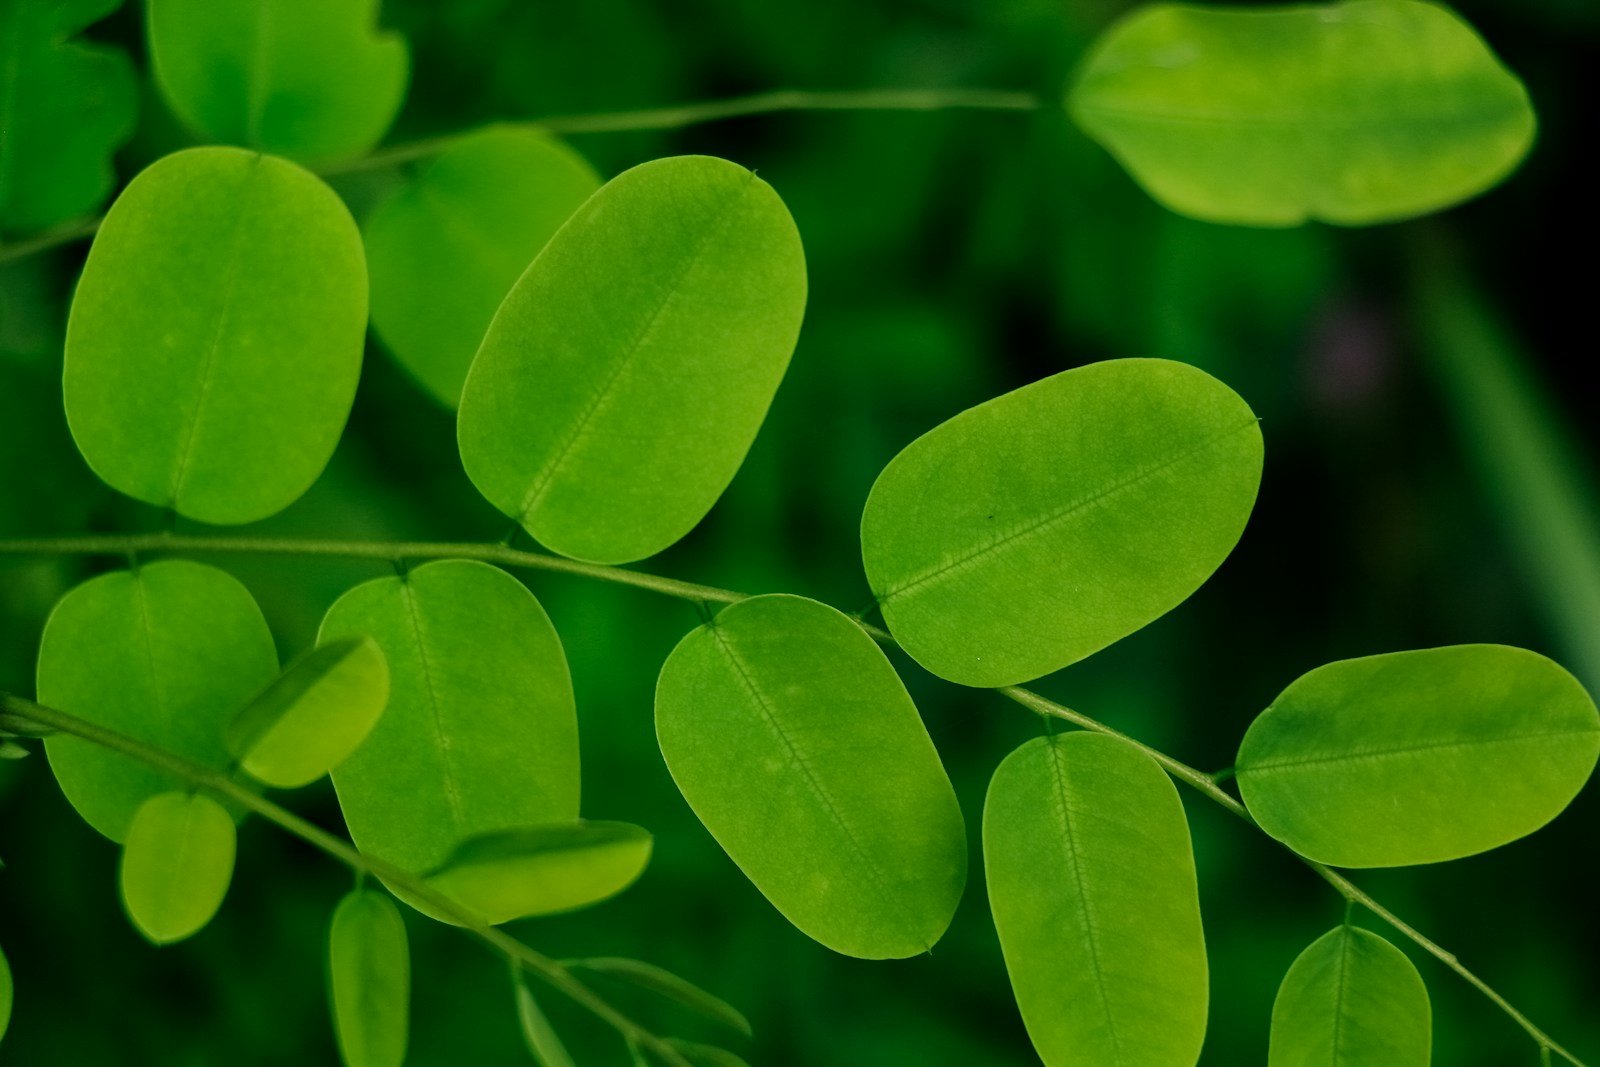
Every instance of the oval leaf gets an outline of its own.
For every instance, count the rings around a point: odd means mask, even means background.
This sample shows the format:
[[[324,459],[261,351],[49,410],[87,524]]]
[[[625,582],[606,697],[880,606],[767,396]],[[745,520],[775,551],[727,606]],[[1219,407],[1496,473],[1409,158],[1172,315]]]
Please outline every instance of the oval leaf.
[[[559,227],[601,185],[598,176],[581,156],[554,138],[530,127],[500,126],[463,138],[435,160],[412,182],[372,212],[363,227],[371,280],[372,323],[381,340],[411,375],[442,403],[456,408],[468,369],[497,309],[515,282]]]
[[[45,627],[39,657],[37,686],[40,702],[218,770],[226,770],[232,762],[222,737],[229,714],[277,674],[277,658],[271,635],[252,595],[230,575],[207,565],[174,559],[98,576],[70,591],[56,606]],[[186,783],[83,739],[57,734],[44,741],[49,762],[67,798],[90,825],[113,841],[123,841],[137,808],[150,797],[184,787]]]
[[[462,461],[478,490],[542,544],[567,556],[609,564],[640,559],[670,546],[699,522],[728,485],[756,435],[795,346],[806,297],[805,261],[793,221],[773,189],[744,168],[712,157],[690,156],[655,160],[624,172],[588,200],[540,253],[497,311],[464,386],[458,426]]]
[[[574,1061],[525,982],[520,977],[514,982],[519,1024],[527,1048],[536,1063],[543,1067],[575,1067]]]
[[[125,908],[134,925],[150,940],[159,945],[183,940],[202,929],[219,910],[232,879],[236,847],[236,833],[233,818],[219,803],[201,794],[173,792],[153,796],[139,807],[131,823],[123,849],[120,870],[120,887]]]
[[[674,973],[646,962],[627,958],[606,957],[568,961],[569,965],[608,976],[662,996],[704,1016],[750,1036],[753,1032],[748,1019],[734,1007]]]
[[[321,473],[344,427],[359,376],[366,317],[366,278],[359,233],[340,199],[313,175],[283,160],[228,148],[200,148],[164,157],[139,174],[114,203],[94,241],[73,301],[66,342],[64,389],[68,420],[75,441],[94,471],[111,486],[138,499],[211,523],[244,523],[269,516],[298,498]]]
[[[1128,1067],[1192,1067],[1199,1057],[1207,1019],[1208,971],[1193,855],[1185,816],[1174,786],[1157,764],[1122,740],[1081,732],[1035,739],[1012,753],[997,769],[988,791],[984,815],[984,852],[990,902],[1015,996],[1034,1046],[1045,1065],[1118,1064]]]
[[[865,959],[902,958],[927,951],[944,934],[959,900],[966,877],[965,830],[954,792],[910,697],[883,653],[859,625],[827,605],[791,595],[770,595],[737,602],[685,637],[662,668],[656,696],[657,737],[671,774],[695,813],[759,890],[801,931],[833,950]]]
[[[305,162],[323,163],[364,154],[382,138],[399,108],[406,88],[408,61],[405,42],[396,34],[373,32],[379,0],[148,0],[148,31],[155,82],[174,111],[204,138],[282,154]]]
[[[1328,664],[1297,679],[1250,725],[1235,764],[1242,797],[1264,831],[1310,859],[1340,867],[1400,866],[1449,860],[1495,848],[1537,830],[1566,807],[1588,779],[1600,754],[1600,713],[1581,685],[1560,666],[1534,652],[1497,645],[1466,645],[1365,657]]]
[[[552,824],[502,831],[473,838],[462,844],[444,864],[427,876],[430,885],[495,925],[518,918],[560,913],[593,905],[618,894],[636,881],[647,865],[654,844],[650,833],[627,823],[590,821]]]
[[[1089,56],[1069,94],[1068,107],[1081,127],[1117,157],[1154,198],[1173,211],[1214,222],[1284,227],[1313,219],[1353,225],[1392,221],[1437,210],[1487,190],[1508,174],[1528,152],[1536,123],[1526,91],[1465,22],[1443,7],[1414,0],[1355,0],[1351,2],[1248,10],[1163,4],[1142,8],[1112,28]]]
[[[397,907],[385,893],[359,888],[346,896],[335,911],[329,933],[329,973],[333,1018],[341,1056],[346,1067],[400,1067],[404,1060],[408,1041],[410,984],[410,956],[405,924]]]
[[[1279,990],[1272,1012],[1268,1067],[1300,1067],[1312,1063],[1325,1067],[1427,1067],[1431,1058],[1431,1008],[1423,980],[1410,960],[1382,937],[1363,929],[1344,925],[1320,937],[1293,962]]]
[[[389,687],[388,669],[379,645],[368,637],[335,640],[300,657],[239,712],[227,728],[227,748],[239,759],[241,768],[260,781],[279,788],[297,788],[318,779],[345,760],[367,737],[387,704]]]
[[[717,1047],[673,1038],[667,1040],[667,1044],[694,1067],[749,1067],[745,1060],[731,1052]]]
[[[14,998],[14,989],[12,976],[9,965],[3,950],[0,950],[0,1039],[3,1039],[9,1024]]]
[[[961,684],[995,687],[1028,681],[1073,663],[1134,632],[1182,602],[1214,572],[1240,538],[1256,497],[1262,462],[1262,441],[1255,417],[1244,401],[1217,380],[1191,366],[1162,360],[1128,359],[1093,364],[1046,378],[964,412],[911,443],[880,474],[867,501],[862,526],[863,562],[887,624],[907,652],[932,673]]]

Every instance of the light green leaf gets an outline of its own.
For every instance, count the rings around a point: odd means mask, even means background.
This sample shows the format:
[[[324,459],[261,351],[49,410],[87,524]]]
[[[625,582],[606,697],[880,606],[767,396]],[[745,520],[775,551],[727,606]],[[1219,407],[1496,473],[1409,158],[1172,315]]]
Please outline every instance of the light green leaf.
[[[225,732],[227,745],[245,771],[266,784],[281,788],[297,788],[318,779],[345,760],[366,739],[388,701],[389,676],[381,648],[370,637],[334,640],[299,657],[235,716]]]
[[[653,838],[639,826],[616,822],[580,821],[548,824],[494,832],[469,839],[459,846],[445,863],[427,875],[430,885],[494,925],[520,918],[567,912],[599,903],[627,889],[643,873],[651,855]]]
[[[40,702],[221,771],[232,763],[222,737],[229,714],[277,674],[277,657],[270,632],[252,596],[238,581],[215,567],[174,559],[101,575],[73,588],[56,606],[43,630],[36,685]],[[44,741],[49,762],[67,798],[90,825],[114,841],[124,841],[137,808],[150,797],[184,787],[187,783],[88,741],[58,733]]]
[[[1112,28],[1090,54],[1068,95],[1068,107],[1078,124],[1120,160],[1153,197],[1171,210],[1208,221],[1267,226],[1295,225],[1310,219],[1354,225],[1397,220],[1445,208],[1494,186],[1520,162],[1532,142],[1536,122],[1526,91],[1465,22],[1444,7],[1412,0],[1353,0],[1343,3],[1245,9],[1159,4],[1141,8]]]
[[[200,148],[167,156],[140,173],[114,203],[95,239],[73,301],[66,342],[64,390],[68,422],[79,448],[100,478],[134,498],[210,523],[243,523],[267,517],[297,499],[321,473],[342,432],[359,376],[366,317],[366,278],[359,234],[342,201],[313,175],[286,161],[228,148]]]
[[[461,139],[370,215],[362,226],[371,276],[372,321],[377,334],[402,365],[443,404],[457,406],[468,369],[503,298],[552,235],[601,184],[586,160],[556,139],[533,128],[506,125],[491,128]]]
[[[1294,961],[1283,981],[1273,1007],[1268,1067],[1370,1067],[1427,1067],[1431,1058],[1431,1008],[1423,980],[1410,960],[1381,936],[1360,928],[1342,925],[1319,938]]]
[[[990,901],[1013,990],[1034,1047],[1046,1065],[1117,1064],[1126,1067],[1192,1067],[1200,1055],[1207,1019],[1208,971],[1193,855],[1185,816],[1174,786],[1156,763],[1122,740],[1079,731],[1032,740],[1004,759],[991,781],[984,812],[984,851]]]
[[[375,32],[379,0],[148,0],[148,30],[155,81],[175,113],[207,139],[278,153],[307,163],[323,163],[363,155],[382,139],[403,101],[408,73],[407,47],[398,34]]]
[[[1310,859],[1340,867],[1402,866],[1448,860],[1492,849],[1535,831],[1561,812],[1582,788],[1600,756],[1600,713],[1581,685],[1559,665],[1531,651],[1495,645],[1463,645],[1366,657],[1327,664],[1297,679],[1250,725],[1235,762],[1241,794],[1264,831]]]
[[[746,1061],[731,1052],[717,1047],[676,1039],[668,1039],[667,1044],[696,1067],[748,1067]]]
[[[1181,603],[1216,570],[1240,538],[1256,497],[1262,462],[1262,441],[1255,417],[1243,400],[1208,374],[1184,364],[1151,358],[1101,362],[1054,375],[963,412],[910,444],[880,474],[866,504],[861,531],[866,572],[888,626],[909,654],[932,673],[964,685],[997,687],[1034,679],[1073,663],[1136,631]]]
[[[12,974],[4,952],[0,948],[0,1039],[3,1039],[9,1024],[14,998],[14,988]]]
[[[408,1041],[410,986],[410,953],[404,921],[397,907],[385,893],[369,889],[357,889],[343,898],[333,916],[329,936],[329,973],[333,1019],[344,1067],[400,1067],[404,1060]]]
[[[514,982],[519,1024],[528,1050],[540,1067],[576,1067],[573,1060],[524,980],[519,976]]]
[[[204,927],[220,908],[232,878],[236,848],[236,832],[232,816],[212,798],[196,793],[170,792],[152,796],[137,809],[129,828],[121,857],[120,888],[126,910],[135,927],[155,944],[162,945],[186,939]]]
[[[749,1036],[753,1033],[748,1019],[731,1005],[672,972],[642,961],[626,958],[605,957],[568,961],[569,965],[609,976],[670,999],[687,1008]]]
[[[133,132],[138,93],[132,66],[120,50],[72,39],[79,31],[121,6],[119,0],[7,0],[0,4],[0,144],[0,233],[36,231],[95,211],[114,185],[112,154]]]
[[[656,731],[670,773],[695,813],[759,890],[801,931],[833,950],[865,959],[903,958],[927,951],[942,936],[958,904],[966,876],[965,830],[954,792],[910,697],[883,653],[857,624],[829,606],[797,596],[773,595],[738,601],[684,638],[662,668],[656,695]]]
[[[579,770],[577,723],[570,679],[560,641],[543,609],[521,582],[484,563],[450,560],[418,566],[406,576],[374,580],[349,591],[330,608],[318,640],[324,644],[354,636],[370,636],[381,648],[391,675],[391,701],[367,740],[332,775],[351,835],[361,850],[413,873],[436,869],[464,840],[485,833],[578,818]]]
[[[458,427],[462,458],[469,476],[486,498],[546,546],[567,556],[609,564],[637,560],[670,546],[699,523],[731,481],[755,436],[794,349],[807,294],[803,253],[793,221],[772,187],[739,166],[712,157],[686,156],[650,161],[613,179],[581,207],[519,279],[495,316],[463,389]]]

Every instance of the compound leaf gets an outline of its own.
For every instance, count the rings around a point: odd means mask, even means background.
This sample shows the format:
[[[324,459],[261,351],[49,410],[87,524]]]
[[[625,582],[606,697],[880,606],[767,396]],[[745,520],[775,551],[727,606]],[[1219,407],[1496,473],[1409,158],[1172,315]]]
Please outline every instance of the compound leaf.
[[[696,526],[728,485],[756,435],[795,345],[806,298],[805,261],[793,220],[773,189],[744,168],[712,157],[684,156],[645,162],[610,181],[577,211],[516,283],[493,319],[463,388],[458,426],[462,459],[472,481],[491,503],[521,524],[540,543],[567,556],[608,564],[636,560],[663,550]]]
[[[614,978],[674,1001],[680,1005],[750,1036],[753,1032],[747,1018],[728,1003],[672,972],[646,962],[628,958],[604,957],[568,961],[570,965]]]
[[[321,473],[342,432],[359,377],[366,317],[366,276],[359,233],[341,200],[315,176],[284,160],[229,148],[207,147],[168,155],[141,172],[116,200],[94,240],[72,306],[66,342],[64,389],[70,431],[91,467],[106,482],[130,496],[204,522],[241,524],[269,516],[298,498]]]
[[[638,826],[619,822],[577,821],[516,828],[474,837],[462,843],[442,866],[428,874],[429,885],[495,925],[519,918],[567,912],[599,903],[627,889],[644,871],[652,850],[652,835]]]
[[[552,1025],[524,980],[519,975],[514,983],[519,1025],[526,1045],[533,1058],[540,1067],[575,1067],[575,1063]]]
[[[1056,374],[961,413],[913,442],[886,467],[872,488],[861,524],[864,565],[888,626],[909,654],[932,673],[965,685],[996,687],[1027,681],[1073,663],[1134,632],[1182,602],[1216,570],[1239,539],[1255,501],[1262,463],[1262,441],[1255,416],[1241,398],[1209,375],[1183,363],[1124,358]]]
[[[1431,1058],[1431,1007],[1421,975],[1405,955],[1376,933],[1343,925],[1317,939],[1292,964],[1278,992],[1272,1014],[1268,1067],[1366,1067],[1377,1063],[1390,1067],[1427,1067]]]
[[[232,878],[236,848],[236,830],[231,814],[210,797],[195,793],[169,792],[150,797],[137,809],[129,827],[121,858],[120,887],[125,909],[136,928],[157,945],[181,941],[202,929],[219,910]]]
[[[359,888],[343,898],[334,913],[329,934],[329,974],[332,1010],[338,1045],[345,1067],[402,1067],[408,1042],[410,986],[410,951],[404,921],[394,902],[383,892]]]
[[[965,830],[953,789],[910,697],[884,654],[858,624],[829,606],[796,596],[770,594],[735,603],[684,638],[663,665],[656,696],[657,735],[670,772],[694,812],[760,891],[802,932],[837,952],[869,959],[908,957],[929,950],[949,925],[967,876]]]
[[[1438,862],[1489,850],[1531,833],[1559,814],[1582,788],[1600,756],[1600,718],[1593,700],[1566,670],[1537,653],[1498,645],[1464,645],[1364,657],[1327,664],[1297,679],[1250,725],[1235,763],[1243,799],[1263,830],[1308,858],[1341,867],[1382,867]]]

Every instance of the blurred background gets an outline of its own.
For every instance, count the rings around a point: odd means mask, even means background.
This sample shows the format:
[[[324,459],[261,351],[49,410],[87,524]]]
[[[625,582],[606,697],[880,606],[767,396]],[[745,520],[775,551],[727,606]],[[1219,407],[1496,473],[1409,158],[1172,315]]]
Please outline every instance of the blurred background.
[[[572,141],[606,176],[659,154],[711,152],[757,169],[788,202],[807,244],[812,300],[792,368],[743,472],[703,526],[647,569],[740,590],[801,592],[853,611],[870,603],[856,543],[860,510],[875,473],[911,439],[967,406],[1055,371],[1109,357],[1152,354],[1196,363],[1235,387],[1262,416],[1268,459],[1259,506],[1239,548],[1210,583],[1177,611],[1103,653],[1039,683],[1041,690],[1208,771],[1227,766],[1249,720],[1298,674],[1334,658],[1460,642],[1510,642],[1552,655],[1600,690],[1600,529],[1592,486],[1600,433],[1592,381],[1593,266],[1579,227],[1594,179],[1576,160],[1592,133],[1599,7],[1590,0],[1465,0],[1458,7],[1529,86],[1542,120],[1537,147],[1501,189],[1432,219],[1368,230],[1245,230],[1190,222],[1160,209],[1059,113],[797,114],[728,121],[673,133],[592,135]],[[658,836],[655,863],[634,890],[588,913],[519,923],[514,931],[549,955],[633,955],[681,972],[749,1013],[758,1036],[737,1049],[755,1065],[1035,1064],[1011,996],[984,897],[976,830],[988,775],[1040,722],[995,696],[939,683],[897,658],[956,785],[973,842],[972,880],[951,931],[928,957],[874,964],[837,957],[788,926],[719,850],[674,789],[653,740],[652,692],[659,663],[697,619],[692,607],[636,591],[526,575],[565,639],[580,704],[587,816],[641,822]],[[384,0],[382,19],[412,43],[413,87],[391,142],[456,130],[488,120],[650,106],[773,88],[980,87],[1034,90],[1054,100],[1088,41],[1130,5],[1104,0],[599,0],[566,5],[515,0]],[[219,919],[191,942],[155,950],[123,919],[114,884],[117,852],[67,808],[41,757],[0,766],[0,937],[17,977],[17,1008],[0,1062],[21,1065],[335,1064],[323,979],[326,923],[349,874],[268,826],[246,825],[235,886]],[[1600,788],[1594,786],[1542,833],[1484,856],[1415,870],[1364,872],[1357,881],[1473,967],[1579,1057],[1600,1059]],[[333,537],[498,540],[505,525],[462,475],[451,420],[373,342],[348,435],[319,485],[260,531]],[[59,387],[62,327],[82,245],[0,267],[0,536],[160,528],[162,516],[98,484],[66,437]],[[1342,900],[1287,854],[1209,803],[1187,793],[1213,968],[1207,1066],[1264,1063],[1272,996],[1293,957],[1343,915]],[[416,1066],[525,1063],[502,964],[452,932],[410,915],[415,958],[413,1056]],[[285,658],[307,646],[328,603],[381,568],[354,563],[219,558],[262,602]],[[1478,1067],[1538,1063],[1537,1050],[1505,1016],[1444,968],[1412,951],[1434,999],[1437,1063]],[[0,561],[0,688],[30,694],[37,635],[55,597],[110,561]],[[184,137],[148,90],[138,135],[118,159],[124,180]],[[626,1062],[614,1038],[546,999],[583,1065]],[[145,61],[136,4],[90,31]],[[339,184],[358,216],[397,180],[380,172]],[[318,823],[340,825],[327,783],[287,798]]]

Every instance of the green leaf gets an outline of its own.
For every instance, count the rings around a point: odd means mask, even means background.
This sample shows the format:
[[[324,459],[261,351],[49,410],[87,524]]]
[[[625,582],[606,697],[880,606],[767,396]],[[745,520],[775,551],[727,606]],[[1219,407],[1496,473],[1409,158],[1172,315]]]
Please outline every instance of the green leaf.
[[[150,797],[137,809],[129,828],[121,857],[120,888],[126,910],[135,927],[155,944],[162,945],[184,940],[204,927],[220,908],[232,878],[236,848],[236,830],[231,814],[210,797],[195,793],[171,792]]]
[[[1124,741],[1098,734],[1078,732],[1031,740],[1002,761],[990,785],[984,811],[984,852],[990,904],[1015,996],[1036,1051],[1046,1065],[1117,1064],[1127,1067],[1192,1067],[1200,1053],[1207,1020],[1208,971],[1194,863],[1186,819],[1174,786],[1156,763]]]
[[[668,1039],[667,1044],[696,1067],[748,1067],[746,1061],[729,1051],[713,1046],[676,1039]]]
[[[1312,218],[1351,226],[1391,221],[1438,210],[1485,191],[1510,173],[1528,151],[1537,124],[1526,91],[1465,22],[1444,7],[1412,0],[1352,0],[1346,3],[1239,9],[1160,4],[1141,8],[1112,28],[1090,54],[1068,95],[1068,107],[1077,123],[1121,162],[1155,199],[1176,212],[1215,222],[1268,226],[1296,225]]]
[[[635,882],[648,864],[654,839],[641,827],[619,822],[579,821],[517,828],[483,835],[464,841],[442,865],[427,875],[429,884],[494,925],[520,918],[567,912],[597,904],[620,893]]]
[[[0,6],[0,160],[0,233],[37,231],[96,210],[114,185],[112,154],[133,133],[138,94],[133,68],[122,51],[70,38],[120,6],[120,0],[5,0]]]
[[[1100,362],[1054,375],[965,411],[916,440],[889,464],[872,488],[861,525],[865,570],[890,630],[912,657],[935,675],[966,685],[997,687],[1034,679],[1073,663],[1134,632],[1181,603],[1215,571],[1239,539],[1255,500],[1263,459],[1258,421],[1243,400],[1208,374],[1184,364],[1147,358]]]
[[[341,763],[365,740],[383,712],[389,693],[388,669],[380,647],[370,637],[335,640],[299,657],[235,716],[225,732],[227,745],[245,771],[260,781],[279,788],[298,788],[319,778]]]
[[[400,1067],[404,1060],[408,1041],[410,987],[410,954],[404,921],[397,907],[385,893],[369,889],[358,889],[345,896],[334,913],[329,934],[329,972],[332,1012],[339,1048],[345,1067]]]
[[[4,952],[0,948],[0,1039],[3,1039],[9,1024],[14,998],[14,988],[12,974]]]
[[[525,982],[519,976],[514,983],[518,1017],[521,1031],[528,1049],[535,1061],[542,1067],[575,1067],[574,1061]]]
[[[605,957],[568,961],[571,966],[610,976],[669,999],[708,1018],[750,1036],[753,1032],[748,1019],[731,1005],[672,972],[642,961],[626,958]]]
[[[858,624],[827,605],[796,596],[772,595],[741,600],[686,636],[664,663],[656,694],[656,732],[670,773],[697,816],[761,892],[802,932],[837,952],[868,959],[901,958],[928,951],[949,925],[967,876],[965,830],[953,789],[910,697],[883,653]]]
[[[1600,713],[1581,685],[1559,665],[1530,651],[1495,645],[1465,645],[1365,657],[1328,664],[1297,679],[1250,725],[1235,762],[1242,797],[1262,829],[1309,859],[1340,867],[1382,867],[1438,862],[1487,851],[1535,831],[1561,812],[1583,787],[1600,756]]]
[[[397,34],[374,32],[379,0],[148,0],[148,31],[155,82],[177,115],[206,139],[278,153],[304,162],[320,164],[363,155],[379,142],[391,124],[404,97],[408,73],[407,46]]]
[[[238,581],[215,567],[174,559],[101,575],[69,591],[55,607],[45,627],[39,655],[37,687],[40,702],[218,770],[226,770],[232,762],[222,737],[229,714],[277,674],[277,657],[270,632],[252,596]],[[137,808],[150,797],[187,786],[176,778],[80,738],[57,734],[44,741],[49,762],[67,798],[90,825],[113,841],[124,841]]]
[[[367,217],[363,229],[371,278],[372,321],[377,334],[402,365],[443,404],[457,406],[468,369],[503,298],[552,235],[601,184],[587,161],[561,142],[533,127],[497,126],[461,139]]]
[[[299,497],[321,473],[342,432],[359,376],[366,317],[366,279],[359,233],[340,199],[312,174],[282,160],[228,148],[199,148],[164,157],[139,174],[114,203],[91,248],[73,303],[66,341],[64,400],[72,434],[89,464],[102,479],[130,496],[208,523],[244,523],[270,516]]]
[[[807,293],[803,253],[793,221],[772,187],[739,166],[707,156],[659,159],[626,171],[589,199],[546,246],[500,305],[465,383],[458,422],[461,455],[468,474],[485,497],[548,548],[574,558],[607,563],[634,561],[660,551],[690,532],[730,483],[755,436],[794,349]]]
[[[1423,980],[1410,960],[1381,936],[1360,928],[1342,925],[1319,938],[1294,961],[1283,981],[1273,1007],[1268,1067],[1367,1067],[1381,1063],[1385,1067],[1427,1067],[1431,1057],[1431,1008]]]
[[[404,577],[382,578],[351,589],[330,608],[318,639],[322,644],[369,634],[381,649],[390,669],[391,694],[388,706],[368,738],[332,775],[352,838],[363,851],[411,872],[437,868],[464,841],[479,834],[578,818],[579,764],[576,715],[569,674],[560,641],[542,607],[519,581],[502,571],[479,562],[449,560],[419,566]]]

